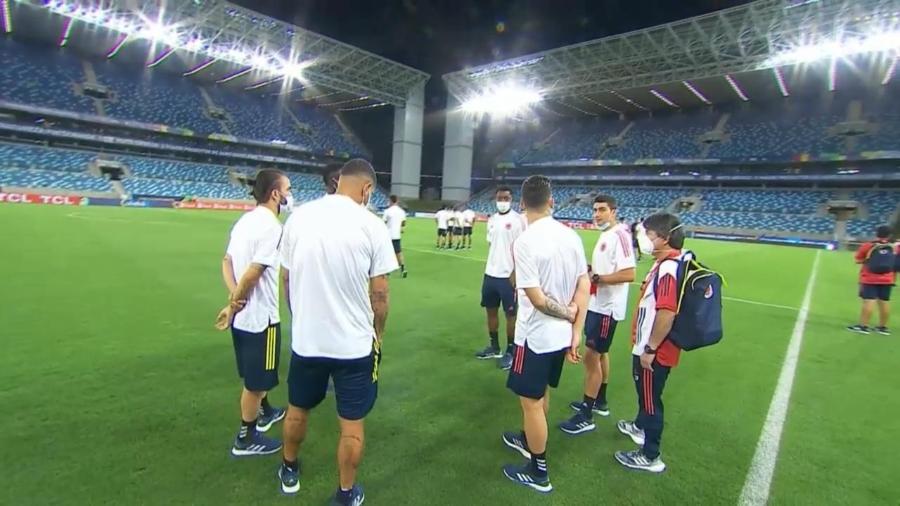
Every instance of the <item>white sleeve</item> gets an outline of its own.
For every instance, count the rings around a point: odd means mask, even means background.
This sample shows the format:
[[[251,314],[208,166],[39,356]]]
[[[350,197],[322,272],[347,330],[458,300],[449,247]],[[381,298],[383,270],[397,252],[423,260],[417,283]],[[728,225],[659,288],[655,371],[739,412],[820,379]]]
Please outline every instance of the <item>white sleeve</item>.
[[[279,249],[282,239],[283,231],[281,226],[269,228],[258,241],[255,248],[251,262],[269,267],[274,267],[278,265],[279,259]]]
[[[618,238],[617,245],[615,249],[615,260],[614,264],[617,271],[636,267],[635,255],[632,249],[632,241],[631,234],[623,232],[621,233],[617,233]]]
[[[493,217],[490,217],[487,222],[487,226],[486,237],[487,242],[490,243],[492,242],[493,220]]]
[[[293,249],[293,244],[290,232],[292,227],[289,226],[291,219],[291,215],[282,230],[281,239],[280,255],[281,261],[281,266],[286,269],[291,269],[291,261]]]
[[[372,239],[371,249],[372,255],[369,274],[370,278],[385,275],[399,268],[390,235],[385,225],[374,220],[370,235]]]
[[[540,287],[540,282],[539,271],[536,260],[531,254],[524,241],[516,241],[513,246],[514,267],[516,275],[516,284],[517,288],[531,288]]]

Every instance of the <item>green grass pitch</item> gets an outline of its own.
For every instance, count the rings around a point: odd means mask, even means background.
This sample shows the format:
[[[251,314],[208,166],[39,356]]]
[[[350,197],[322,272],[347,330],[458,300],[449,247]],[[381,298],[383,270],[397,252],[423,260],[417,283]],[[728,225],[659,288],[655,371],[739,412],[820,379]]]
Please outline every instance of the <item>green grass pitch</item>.
[[[229,229],[237,214],[220,212],[7,205],[0,206],[2,289],[0,293],[0,406],[5,407],[0,432],[0,504],[323,504],[335,488],[337,430],[332,396],[315,412],[301,456],[305,468],[297,498],[280,498],[275,476],[278,456],[235,461],[228,453],[237,425],[239,388],[229,334],[213,330],[213,318],[226,297],[219,266]],[[686,354],[667,384],[663,456],[670,469],[660,476],[622,470],[613,460],[613,451],[634,447],[614,429],[615,420],[634,416],[636,403],[630,372],[628,323],[621,325],[612,350],[613,377],[609,392],[611,418],[599,418],[596,432],[571,439],[554,426],[570,414],[566,403],[581,396],[582,367],[567,366],[551,404],[548,462],[555,490],[549,498],[506,481],[500,467],[521,459],[500,444],[501,431],[521,427],[519,407],[495,364],[472,358],[487,340],[479,297],[486,248],[483,226],[477,227],[472,252],[435,252],[432,222],[412,219],[403,238],[410,278],[394,277],[378,404],[367,421],[367,449],[359,475],[370,505],[637,504],[736,504],[751,461],[816,255],[815,250],[689,240],[701,259],[727,276],[726,339],[716,347]],[[851,335],[843,329],[857,317],[856,270],[849,253],[823,251],[771,494],[771,504],[899,504],[900,405],[897,337]],[[271,393],[277,405],[286,402],[285,383]],[[289,339],[282,350],[282,380],[286,377]],[[595,234],[584,232],[585,247],[592,250]]]

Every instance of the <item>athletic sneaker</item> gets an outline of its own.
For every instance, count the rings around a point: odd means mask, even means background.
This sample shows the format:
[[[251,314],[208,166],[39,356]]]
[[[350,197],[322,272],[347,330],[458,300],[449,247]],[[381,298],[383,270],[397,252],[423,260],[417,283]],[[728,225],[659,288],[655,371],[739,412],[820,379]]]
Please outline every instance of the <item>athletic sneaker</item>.
[[[578,412],[569,419],[559,425],[560,430],[571,435],[577,435],[595,430],[596,426],[593,420],[587,418],[580,412]]]
[[[617,424],[618,430],[623,434],[629,436],[636,445],[643,446],[645,438],[643,430],[638,428],[632,421],[620,420]]]
[[[847,329],[848,331],[864,334],[870,334],[870,330],[869,327],[857,324],[857,325],[848,326]]]
[[[233,456],[240,457],[247,456],[268,455],[276,453],[282,449],[282,443],[278,440],[269,438],[255,431],[252,436],[247,441],[243,441],[239,438],[235,439],[231,452]]]
[[[337,492],[331,501],[331,505],[336,506],[359,506],[363,504],[365,499],[365,495],[361,486],[357,484],[354,484],[350,491],[350,498],[347,500],[341,500]]]
[[[886,327],[876,327],[875,330],[878,334],[884,335],[888,336],[891,335],[889,329]]]
[[[402,278],[405,279],[408,277],[408,271],[404,270],[403,272],[402,270]]]
[[[284,419],[287,410],[280,408],[275,408],[273,407],[267,415],[261,408],[260,413],[257,420],[257,424],[256,428],[258,432],[266,432],[276,423]]]
[[[552,487],[548,475],[538,476],[534,473],[530,463],[523,466],[507,465],[503,467],[503,473],[507,478],[516,483],[527,486],[542,493],[548,493],[552,491]]]
[[[503,432],[502,439],[503,443],[508,447],[519,452],[523,457],[530,460],[531,458],[531,454],[527,447],[526,442],[522,433],[510,432]]]
[[[484,349],[476,354],[476,358],[481,360],[501,358],[503,354],[500,349],[489,345]]]
[[[506,353],[498,359],[498,367],[502,370],[508,370],[512,368],[513,357],[512,353]]]
[[[660,473],[666,470],[666,464],[658,457],[654,459],[650,459],[644,455],[641,450],[633,450],[631,451],[619,451],[614,454],[615,459],[622,465],[631,469],[640,470],[655,473]]]
[[[300,468],[299,461],[296,469],[289,469],[283,462],[279,467],[277,473],[280,483],[282,493],[287,494],[294,494],[298,492],[300,487],[299,478],[300,480]]]
[[[602,416],[609,416],[608,404],[604,403],[600,404],[600,403],[595,402],[592,408],[593,413]],[[583,405],[583,401],[572,401],[569,405],[573,411],[580,412]]]

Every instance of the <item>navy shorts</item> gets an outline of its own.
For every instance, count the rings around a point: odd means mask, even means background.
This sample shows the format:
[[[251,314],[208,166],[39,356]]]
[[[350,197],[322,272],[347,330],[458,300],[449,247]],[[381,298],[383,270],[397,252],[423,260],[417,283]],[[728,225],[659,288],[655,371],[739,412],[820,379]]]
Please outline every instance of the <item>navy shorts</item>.
[[[586,346],[591,349],[599,353],[608,353],[616,330],[617,322],[611,315],[606,315],[592,311],[588,311],[585,322],[585,326]]]
[[[443,229],[439,228],[438,231],[438,236],[442,237],[447,235],[447,229]]]
[[[271,390],[279,384],[278,367],[280,362],[281,330],[279,323],[274,323],[262,332],[249,332],[238,329],[232,326],[232,335],[238,374],[243,379],[245,388],[250,391],[258,392]]]
[[[534,399],[540,399],[544,397],[548,387],[554,388],[558,387],[566,355],[568,348],[540,354],[534,352],[526,346],[516,345],[513,357],[513,363],[508,376],[507,387],[519,396]]]
[[[378,374],[381,357],[380,352],[373,347],[372,353],[368,356],[357,359],[346,360],[320,357],[302,357],[292,352],[288,381],[288,396],[290,405],[306,410],[312,410],[324,400],[330,377],[333,381],[338,416],[347,420],[359,420],[364,418],[374,406],[377,396]]]
[[[509,315],[514,315],[516,311],[516,292],[508,278],[496,278],[491,276],[485,275],[483,280],[482,291],[481,306],[490,309],[498,308],[502,305],[504,312]]]
[[[473,227],[469,226],[465,226],[467,227],[463,227],[463,235],[467,236],[471,236],[472,234]]]
[[[889,301],[893,285],[881,284],[861,284],[859,294],[860,298],[867,300],[874,300]]]
[[[400,238],[395,240],[392,240],[392,243],[395,254],[398,253],[402,253],[401,242]]]
[[[454,227],[453,230],[453,235],[457,235],[458,236],[462,235],[463,231],[462,227]]]

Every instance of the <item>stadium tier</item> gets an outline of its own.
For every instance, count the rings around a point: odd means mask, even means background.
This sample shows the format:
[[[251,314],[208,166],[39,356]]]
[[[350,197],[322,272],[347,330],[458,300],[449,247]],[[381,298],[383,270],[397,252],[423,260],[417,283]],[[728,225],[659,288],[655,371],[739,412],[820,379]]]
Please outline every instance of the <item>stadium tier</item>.
[[[127,165],[135,177],[216,183],[229,183],[226,167],[212,165],[178,161],[164,160],[130,156],[121,156],[117,159]]]
[[[26,44],[3,38],[0,42],[0,61],[5,67],[0,79],[0,98],[17,103],[91,114],[102,114],[112,118],[164,125],[189,130],[199,135],[224,134],[252,140],[286,142],[320,153],[359,155],[365,152],[344,131],[334,116],[328,112],[292,99],[288,102],[279,101],[276,97],[232,90],[219,86],[201,87],[183,76],[135,66],[113,60],[82,60],[69,51]],[[81,93],[85,84],[98,85],[109,90],[109,98],[95,100]],[[211,107],[224,111],[224,117],[217,119],[209,114]]]
[[[4,168],[36,169],[59,171],[82,172],[86,170],[90,161],[94,159],[96,155],[88,152],[45,148],[46,147],[27,145],[0,143],[0,164]]]
[[[71,191],[92,191],[105,192],[112,191],[109,182],[104,178],[90,175],[86,173],[78,173],[48,170],[26,169],[0,169],[0,187],[7,186],[35,188],[50,188]]]
[[[847,220],[847,231],[851,236],[860,237],[871,235],[877,226],[890,222],[900,203],[900,193],[893,191],[861,190],[850,192],[819,190],[754,190],[679,188],[613,187],[585,186],[555,186],[553,192],[555,206],[554,214],[557,218],[588,221],[592,219],[592,203],[595,196],[602,193],[616,198],[619,206],[618,216],[630,222],[660,211],[667,210],[679,213],[685,224],[695,227],[711,227],[755,231],[791,232],[802,234],[829,235],[834,233],[836,220],[824,210],[824,204],[831,199],[852,200],[861,204],[861,214],[869,217]],[[468,204],[476,212],[487,214],[495,213],[493,188],[476,195]],[[694,204],[691,210],[679,212],[676,205],[681,197],[689,197]],[[514,191],[514,209],[520,197]]]
[[[864,152],[896,150],[900,126],[900,106],[893,100],[868,93],[848,90],[849,96],[843,95],[826,101],[798,98],[759,104],[723,105],[715,107],[664,113],[640,119],[599,118],[549,121],[537,127],[519,128],[497,160],[524,164],[596,159],[614,160],[626,163],[649,159],[791,160],[805,157],[834,159],[835,155],[858,159]],[[840,132],[840,126],[853,123],[857,129],[852,135]]]

